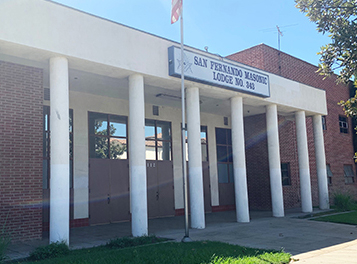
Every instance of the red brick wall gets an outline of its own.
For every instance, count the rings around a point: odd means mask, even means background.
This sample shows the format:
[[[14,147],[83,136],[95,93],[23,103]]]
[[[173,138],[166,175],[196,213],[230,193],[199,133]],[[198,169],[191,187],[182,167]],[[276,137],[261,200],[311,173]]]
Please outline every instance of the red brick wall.
[[[351,193],[357,200],[357,184],[345,184],[343,170],[343,165],[352,164],[355,171],[353,159],[354,151],[353,149],[352,138],[354,131],[351,127],[351,119],[349,119],[349,134],[340,133],[339,128],[339,115],[345,115],[342,109],[337,103],[342,100],[349,99],[349,90],[347,86],[342,84],[336,84],[336,76],[329,77],[324,80],[322,76],[317,73],[317,67],[283,52],[279,51],[264,44],[259,45],[228,56],[227,58],[273,73],[292,80],[325,90],[327,103],[328,113],[326,117],[327,129],[324,133],[326,160],[327,164],[330,164],[333,175],[332,183],[329,188],[331,202],[335,192],[339,191]],[[294,207],[300,204],[300,195],[297,160],[295,122],[293,121],[284,121],[280,116],[279,120],[280,130],[280,144],[281,158],[282,162],[290,162],[292,178],[292,186],[283,188],[284,194],[284,200],[286,208]],[[307,118],[307,127],[311,180],[313,205],[318,205],[318,187],[316,171],[312,121],[312,118]],[[286,126],[281,126],[285,122],[289,122]]]
[[[290,174],[291,180],[291,185],[287,185],[283,186],[284,208],[290,208],[299,207],[301,204],[300,187],[298,161],[297,145],[296,136],[296,130],[295,123],[292,118],[288,119],[279,115],[278,123],[279,127],[279,132],[280,154],[282,163],[289,163]]]
[[[6,227],[13,241],[33,239],[40,239],[42,235],[42,124],[43,87],[42,80],[42,70],[36,68],[0,61],[0,177],[0,230],[6,221]]]
[[[244,122],[245,130],[246,150],[247,172],[249,203],[250,209],[255,210],[264,210],[271,209],[271,201],[270,186],[269,169],[266,124],[266,115],[262,114],[245,118]],[[297,147],[295,123],[292,119],[279,116],[279,137],[281,160],[282,163],[289,163],[291,180],[291,185],[283,186],[284,208],[292,208],[301,206],[300,188]],[[315,158],[310,156],[310,163],[314,162]],[[318,186],[314,184],[314,190]],[[319,201],[315,199],[317,195],[314,199],[315,203]],[[309,168],[311,169],[316,171],[316,168]],[[316,176],[314,180],[316,183]]]
[[[248,190],[249,208],[252,210],[260,210],[271,209],[270,181],[269,174],[269,166],[268,164],[266,122],[265,114],[259,115],[244,118],[244,122],[246,149],[247,178]]]

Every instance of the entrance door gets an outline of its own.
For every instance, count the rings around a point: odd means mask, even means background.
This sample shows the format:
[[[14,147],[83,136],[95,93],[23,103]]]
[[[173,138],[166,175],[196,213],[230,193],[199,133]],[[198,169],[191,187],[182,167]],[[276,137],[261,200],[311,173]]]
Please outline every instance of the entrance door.
[[[90,203],[89,208],[91,225],[109,223],[130,220],[129,206],[129,174],[127,154],[127,118],[120,116],[89,112],[89,160],[90,164],[89,175],[89,195]]]
[[[174,216],[175,212],[174,205],[173,172],[171,145],[171,122],[153,120],[145,120],[145,134],[147,177],[147,188],[148,210],[148,214],[149,218],[169,216]]]
[[[210,183],[209,168],[209,162],[204,162],[206,161],[202,162],[203,179],[204,203],[204,209],[205,213],[210,212],[212,212],[211,201]],[[190,191],[189,176],[188,161],[187,163],[187,173],[188,193],[188,199],[189,213],[190,211],[190,205],[191,201],[190,196]]]
[[[146,161],[147,169],[147,189],[148,211],[148,217],[150,218],[157,217],[159,214],[159,191],[158,187],[157,166],[157,162],[153,160],[148,160]]]
[[[166,160],[157,161],[158,174],[157,175],[158,180],[159,200],[159,217],[168,216],[175,216],[174,199],[174,193],[173,172],[173,168],[172,161]]]
[[[201,144],[202,166],[203,185],[204,191],[204,210],[207,214],[207,212],[212,212],[211,200],[210,181],[209,169],[208,152],[208,147],[207,126],[200,126]],[[187,142],[187,130],[186,133],[186,150],[188,149]],[[190,205],[190,201],[189,194],[190,193],[189,189],[188,190],[188,201]],[[188,166],[188,162],[187,163],[187,176],[189,172]],[[189,188],[189,177],[187,177],[188,181],[188,188]],[[188,154],[186,157],[188,161]]]
[[[90,174],[89,185],[89,197],[90,205],[89,203],[90,220],[90,224],[103,224],[110,223],[110,212],[109,208],[110,200],[110,160],[106,159],[90,159],[90,169],[89,176]]]
[[[172,169],[172,161],[159,161],[147,160],[147,182],[148,190],[147,188],[148,204],[148,214],[149,218],[161,217],[168,216],[172,216],[175,214],[174,205],[173,174]]]
[[[91,159],[90,160],[90,179],[89,183],[90,187],[89,193],[90,205],[89,209],[90,211],[90,225],[113,223],[113,222],[126,221],[130,220],[129,203],[129,183],[128,160]]]
[[[234,208],[235,204],[234,184],[233,167],[232,146],[231,133],[231,129],[220,128],[216,128],[216,139],[217,161],[218,172],[219,188],[219,202],[220,206],[224,206],[228,209]]]
[[[111,222],[115,222],[126,221],[130,220],[130,213],[129,182],[129,173],[128,160],[110,160],[110,170],[111,168],[110,177],[110,184],[111,182],[110,191],[110,202]]]
[[[205,162],[202,162],[203,173],[203,177],[204,195],[204,204],[205,212],[212,212],[211,201],[210,183],[209,168],[209,162],[207,161],[203,161]]]

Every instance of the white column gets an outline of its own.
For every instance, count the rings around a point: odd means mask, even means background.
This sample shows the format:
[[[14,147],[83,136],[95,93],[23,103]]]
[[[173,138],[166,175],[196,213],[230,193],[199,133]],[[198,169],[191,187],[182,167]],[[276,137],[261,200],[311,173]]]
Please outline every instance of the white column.
[[[139,236],[148,235],[148,224],[147,201],[147,186],[146,167],[145,144],[145,113],[144,90],[144,79],[142,75],[134,74],[129,77],[129,156],[130,181],[132,224],[132,234],[134,237]]]
[[[280,155],[279,137],[278,122],[277,105],[273,104],[274,105],[268,105],[266,109],[267,134],[268,148],[269,162],[270,182],[272,203],[273,217],[284,217],[284,206],[282,186],[281,166]]]
[[[204,196],[203,185],[202,159],[201,148],[200,121],[199,89],[195,87],[193,88],[188,88],[186,92],[187,111],[186,116],[187,114],[188,146],[188,155],[189,159],[188,163],[189,169],[189,184],[190,202],[191,224],[192,228],[202,229],[205,228]]]
[[[322,123],[322,115],[314,115],[313,118],[314,140],[315,146],[316,165],[317,169],[318,184],[319,194],[319,205],[320,209],[329,209],[329,200],[328,185],[327,178],[326,163],[324,143]]]
[[[50,59],[50,89],[51,93],[50,106],[51,110],[50,115],[50,133],[51,137],[50,148],[51,165],[50,180],[50,243],[60,241],[64,241],[69,245],[69,223],[70,219],[69,214],[70,207],[69,180],[69,97],[68,60],[63,57],[55,57]]]
[[[302,212],[312,212],[313,210],[312,206],[311,187],[309,163],[308,143],[307,139],[306,124],[305,111],[299,111],[295,113],[296,125],[297,140],[298,156],[299,164],[300,186],[301,196]]]
[[[234,182],[235,192],[236,212],[237,222],[250,222],[249,211],[248,193],[247,186],[246,166],[245,151],[244,126],[243,107],[243,102],[242,97],[235,97],[231,99],[231,112],[232,134],[233,165],[234,169]]]

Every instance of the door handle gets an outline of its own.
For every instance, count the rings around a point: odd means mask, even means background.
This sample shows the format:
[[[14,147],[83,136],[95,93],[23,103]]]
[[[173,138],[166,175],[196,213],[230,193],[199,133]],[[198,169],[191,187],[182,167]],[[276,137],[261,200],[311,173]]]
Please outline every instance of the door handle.
[[[156,195],[156,200],[159,200],[159,192],[157,190]]]
[[[107,202],[109,205],[110,203],[110,197],[108,193]]]

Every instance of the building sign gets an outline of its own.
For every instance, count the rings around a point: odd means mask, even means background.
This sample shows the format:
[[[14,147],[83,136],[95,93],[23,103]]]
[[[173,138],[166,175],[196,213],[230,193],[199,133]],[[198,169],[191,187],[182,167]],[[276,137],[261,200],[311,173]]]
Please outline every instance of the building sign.
[[[266,74],[239,66],[219,60],[185,50],[184,53],[184,67],[185,79],[199,82],[241,92],[248,93],[263,97],[270,97],[269,76]],[[169,76],[181,77],[181,49],[172,45],[168,50],[169,66]]]

